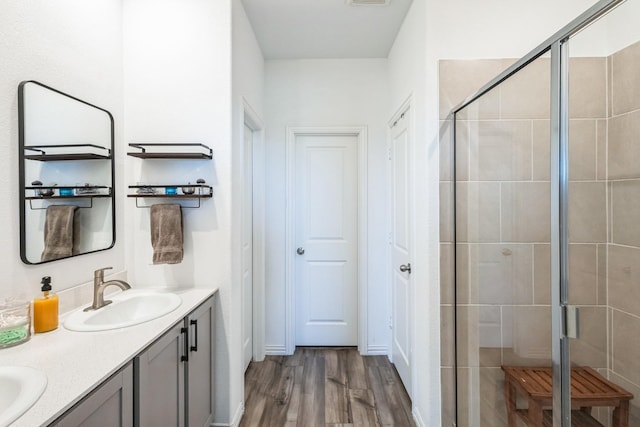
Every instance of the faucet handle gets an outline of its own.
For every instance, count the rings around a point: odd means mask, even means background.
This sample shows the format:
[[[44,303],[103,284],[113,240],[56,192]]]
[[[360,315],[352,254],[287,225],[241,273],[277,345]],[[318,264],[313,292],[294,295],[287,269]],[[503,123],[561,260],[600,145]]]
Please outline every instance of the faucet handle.
[[[103,267],[105,268],[98,269],[94,271],[94,278],[96,278],[103,279],[104,275],[104,271],[107,270],[113,269],[113,267]]]

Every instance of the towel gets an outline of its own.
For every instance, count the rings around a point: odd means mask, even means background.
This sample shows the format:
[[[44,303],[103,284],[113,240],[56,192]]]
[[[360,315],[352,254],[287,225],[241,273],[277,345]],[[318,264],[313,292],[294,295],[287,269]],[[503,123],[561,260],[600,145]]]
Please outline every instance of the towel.
[[[41,261],[47,261],[72,256],[75,242],[77,246],[78,237],[74,231],[77,227],[78,215],[76,214],[78,207],[71,205],[52,205],[47,207],[44,228],[44,250],[41,256]]]
[[[176,264],[181,262],[183,258],[183,238],[182,215],[181,206],[178,204],[156,204],[151,206],[150,213],[150,220],[151,242],[154,250],[153,259],[153,264]]]

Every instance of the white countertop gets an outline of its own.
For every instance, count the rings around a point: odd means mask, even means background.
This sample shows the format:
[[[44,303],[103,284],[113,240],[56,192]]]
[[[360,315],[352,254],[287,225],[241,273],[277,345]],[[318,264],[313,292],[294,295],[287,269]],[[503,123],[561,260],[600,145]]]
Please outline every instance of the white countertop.
[[[79,401],[99,384],[117,371],[170,328],[217,291],[217,289],[188,289],[173,291],[182,297],[182,304],[174,311],[164,316],[145,323],[126,328],[99,332],[75,332],[67,330],[62,326],[64,315],[60,320],[60,327],[54,331],[42,334],[33,334],[28,342],[14,347],[0,350],[0,366],[7,365],[26,366],[36,368],[46,373],[48,380],[47,387],[38,401],[24,414],[13,423],[11,427],[27,427],[44,426],[52,422]]]

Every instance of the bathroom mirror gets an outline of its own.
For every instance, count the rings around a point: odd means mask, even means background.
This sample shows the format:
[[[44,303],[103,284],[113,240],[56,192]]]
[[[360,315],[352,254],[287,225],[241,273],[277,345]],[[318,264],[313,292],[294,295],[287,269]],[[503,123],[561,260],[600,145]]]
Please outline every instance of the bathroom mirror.
[[[25,81],[19,84],[18,94],[19,114],[19,174],[21,259],[27,264],[37,264],[108,249],[115,244],[114,149],[114,123],[112,115],[108,111],[35,81]]]

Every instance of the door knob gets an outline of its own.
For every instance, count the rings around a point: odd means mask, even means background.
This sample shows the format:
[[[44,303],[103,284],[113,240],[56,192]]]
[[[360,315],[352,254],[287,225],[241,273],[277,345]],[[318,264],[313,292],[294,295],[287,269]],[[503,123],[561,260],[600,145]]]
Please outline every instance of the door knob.
[[[400,265],[399,270],[402,272],[408,272],[410,275],[411,271],[411,264],[409,263],[405,265]]]
[[[304,248],[300,247],[298,248],[297,249],[297,254],[299,255],[303,255],[305,252]]]

